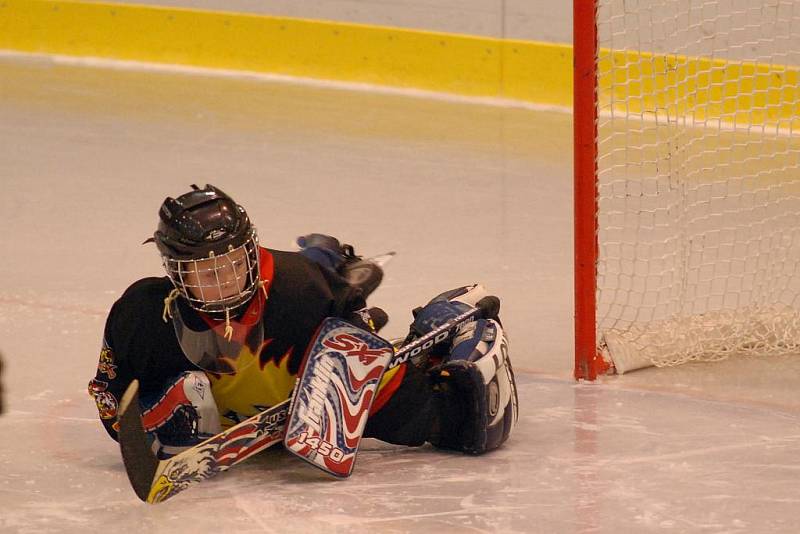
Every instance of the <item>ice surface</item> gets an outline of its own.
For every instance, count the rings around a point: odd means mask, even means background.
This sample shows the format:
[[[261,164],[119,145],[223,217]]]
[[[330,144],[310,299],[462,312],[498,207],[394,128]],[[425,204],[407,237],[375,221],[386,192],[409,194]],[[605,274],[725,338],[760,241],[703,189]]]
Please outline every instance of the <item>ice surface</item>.
[[[795,359],[733,361],[663,370],[647,370],[586,385],[572,382],[571,118],[563,114],[470,105],[253,80],[68,66],[37,57],[0,57],[0,206],[4,260],[0,267],[0,348],[5,358],[6,414],[0,417],[0,532],[399,532],[795,532],[800,518],[800,367]],[[104,317],[113,300],[136,278],[162,273],[154,248],[139,244],[152,233],[162,198],[181,193],[191,182],[217,184],[247,207],[265,245],[282,248],[299,234],[317,231],[336,234],[365,254],[398,251],[372,301],[389,311],[388,335],[403,335],[412,308],[442,290],[479,280],[501,297],[523,404],[519,428],[505,448],[481,458],[439,452],[431,448],[407,449],[366,441],[351,479],[337,482],[277,450],[267,452],[159,506],[143,505],[129,488],[116,444],[105,435],[85,388],[96,366]]]

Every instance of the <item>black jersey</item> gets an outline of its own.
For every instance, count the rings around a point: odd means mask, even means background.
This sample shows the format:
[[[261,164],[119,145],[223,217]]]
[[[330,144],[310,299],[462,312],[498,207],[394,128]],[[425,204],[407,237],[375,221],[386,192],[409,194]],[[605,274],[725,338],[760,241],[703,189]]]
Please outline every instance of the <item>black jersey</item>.
[[[245,355],[256,360],[245,372],[228,375],[210,375],[212,391],[225,427],[288,398],[307,346],[322,320],[329,316],[348,318],[366,305],[361,291],[348,284],[346,280],[297,253],[268,250],[261,248],[261,279],[267,281],[267,298],[263,310],[264,342],[253,354]],[[111,309],[106,323],[100,360],[95,378],[89,383],[89,389],[97,404],[102,422],[111,436],[116,439],[116,418],[118,401],[132,380],[138,378],[142,397],[157,395],[181,372],[199,369],[185,357],[170,319],[164,320],[164,300],[173,288],[168,277],[141,279],[129,287]],[[196,313],[185,306],[182,313]]]

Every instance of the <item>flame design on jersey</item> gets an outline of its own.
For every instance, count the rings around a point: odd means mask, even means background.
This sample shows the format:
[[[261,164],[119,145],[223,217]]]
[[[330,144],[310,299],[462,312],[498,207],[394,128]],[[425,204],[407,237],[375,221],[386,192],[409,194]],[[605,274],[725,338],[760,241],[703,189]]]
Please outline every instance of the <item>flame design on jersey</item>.
[[[228,427],[256,414],[287,399],[295,383],[295,377],[289,370],[289,363],[293,351],[292,347],[288,348],[280,358],[264,361],[262,354],[267,351],[272,340],[266,340],[254,353],[248,346],[243,346],[238,357],[230,360],[234,373],[220,375],[209,373],[212,391],[220,415],[223,427]]]

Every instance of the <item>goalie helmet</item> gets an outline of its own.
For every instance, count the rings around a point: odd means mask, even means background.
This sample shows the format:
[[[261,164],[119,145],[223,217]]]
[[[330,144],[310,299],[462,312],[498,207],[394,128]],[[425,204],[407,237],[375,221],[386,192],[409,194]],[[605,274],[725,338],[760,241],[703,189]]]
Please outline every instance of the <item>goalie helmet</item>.
[[[259,286],[259,258],[257,234],[244,209],[225,193],[211,184],[202,189],[193,184],[192,190],[175,198],[167,197],[159,209],[160,221],[152,239],[158,247],[166,272],[176,289],[191,307],[195,310],[228,316],[242,307],[253,297]]]

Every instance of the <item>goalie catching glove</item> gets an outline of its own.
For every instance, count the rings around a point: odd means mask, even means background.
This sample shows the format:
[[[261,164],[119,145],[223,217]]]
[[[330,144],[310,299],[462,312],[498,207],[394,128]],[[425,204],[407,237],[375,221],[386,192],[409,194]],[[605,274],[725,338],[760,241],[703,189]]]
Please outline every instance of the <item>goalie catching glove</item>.
[[[508,341],[499,319],[495,316],[467,323],[458,330],[451,344],[435,348],[426,360],[416,364],[427,368],[433,385],[434,413],[429,441],[438,448],[458,450],[471,454],[480,454],[500,447],[509,437],[518,417],[518,402],[514,374],[508,354]],[[439,295],[424,307],[416,310],[410,336],[421,336],[476,305],[479,300],[488,294],[480,284],[459,288]]]

